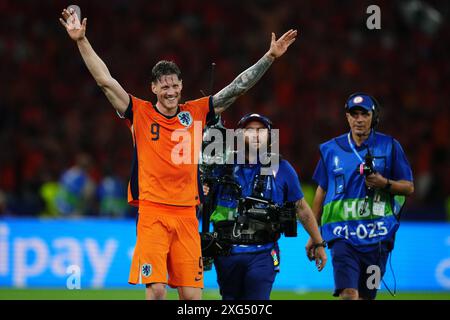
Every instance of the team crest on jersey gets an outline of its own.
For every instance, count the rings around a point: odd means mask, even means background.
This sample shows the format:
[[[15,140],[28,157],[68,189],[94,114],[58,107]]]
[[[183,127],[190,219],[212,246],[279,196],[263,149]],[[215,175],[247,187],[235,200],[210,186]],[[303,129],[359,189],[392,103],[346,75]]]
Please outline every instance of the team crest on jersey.
[[[183,126],[188,127],[192,124],[193,121],[190,112],[186,111],[182,111],[184,112],[180,112],[177,116],[179,120],[179,121]]]
[[[143,264],[141,268],[141,272],[144,277],[149,277],[152,273],[152,265],[150,264]]]

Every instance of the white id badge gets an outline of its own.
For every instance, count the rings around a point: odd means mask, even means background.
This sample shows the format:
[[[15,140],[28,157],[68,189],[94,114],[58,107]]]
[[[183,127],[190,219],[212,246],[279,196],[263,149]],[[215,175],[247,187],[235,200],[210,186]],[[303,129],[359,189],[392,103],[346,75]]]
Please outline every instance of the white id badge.
[[[385,202],[383,201],[374,201],[372,210],[374,215],[379,216],[384,216],[385,214]]]

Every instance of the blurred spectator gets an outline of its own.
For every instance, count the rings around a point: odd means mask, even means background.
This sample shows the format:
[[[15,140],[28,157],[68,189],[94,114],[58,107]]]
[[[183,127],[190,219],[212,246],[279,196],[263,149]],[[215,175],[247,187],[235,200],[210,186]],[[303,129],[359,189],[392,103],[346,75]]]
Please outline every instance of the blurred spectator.
[[[416,193],[407,202],[404,219],[444,219],[447,199],[450,195],[450,119],[448,103],[450,88],[450,63],[448,57],[450,42],[450,2],[433,0],[376,1],[381,10],[381,30],[367,30],[366,25],[366,9],[373,1],[343,1],[321,0],[311,2],[266,0],[254,1],[229,0],[225,1],[164,1],[156,5],[150,1],[96,1],[78,0],[83,17],[89,17],[88,38],[125,90],[141,98],[154,100],[149,88],[150,69],[159,59],[174,59],[181,68],[186,85],[182,92],[185,100],[200,97],[200,90],[207,91],[210,63],[216,63],[214,92],[224,86],[265,51],[272,31],[277,34],[291,27],[299,29],[299,37],[284,59],[275,62],[269,72],[249,94],[237,100],[231,111],[224,114],[225,125],[235,123],[247,112],[258,112],[268,115],[280,131],[280,148],[286,157],[297,169],[301,168],[300,177],[305,183],[310,180],[318,157],[318,144],[342,132],[343,101],[353,92],[364,91],[376,96],[382,105],[381,130],[398,138],[411,162],[416,181]],[[125,184],[128,179],[132,150],[132,138],[126,125],[118,118],[85,68],[77,51],[58,21],[63,3],[56,1],[7,1],[0,1],[0,9],[4,16],[0,30],[0,86],[2,90],[0,101],[0,188],[6,196],[8,210],[17,215],[55,214],[51,199],[56,189],[42,173],[57,177],[74,162],[79,150],[85,150],[95,161],[91,163],[89,175],[93,181],[101,181],[103,168],[111,165],[111,172]],[[75,184],[75,192],[61,191],[61,207],[64,212],[78,211],[97,215],[102,205],[95,202],[80,204],[79,195],[85,196],[84,185],[88,179],[87,172],[69,170],[62,180],[66,188]]]
[[[77,155],[76,164],[63,173],[60,179],[60,186],[56,195],[56,206],[60,214],[64,216],[76,216],[92,214],[90,210],[95,193],[95,185],[90,176],[89,175],[89,169],[91,165],[91,158],[86,154],[82,153],[82,154]]]
[[[57,201],[58,199],[58,195],[60,195],[64,192],[61,187],[61,185],[57,182],[49,181],[43,183],[40,189],[40,195],[45,203],[44,209],[41,213],[42,216],[47,217],[57,217],[59,214]]]
[[[117,217],[122,218],[126,216],[128,211],[127,195],[127,191],[126,187],[124,183],[119,177],[109,174],[107,174],[100,182],[97,188],[97,194],[99,205],[99,212],[100,216],[107,217]]]
[[[3,193],[0,189],[0,216],[6,216],[11,215],[11,213],[8,209],[7,205],[7,201],[5,193]]]

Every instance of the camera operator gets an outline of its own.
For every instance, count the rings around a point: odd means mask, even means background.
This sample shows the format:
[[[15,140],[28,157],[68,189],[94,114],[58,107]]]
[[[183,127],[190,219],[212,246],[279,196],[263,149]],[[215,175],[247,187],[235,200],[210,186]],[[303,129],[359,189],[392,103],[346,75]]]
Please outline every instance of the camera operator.
[[[329,245],[331,252],[334,275],[335,289],[334,296],[338,296],[342,299],[375,299],[379,284],[384,274],[388,257],[393,248],[395,235],[399,225],[401,205],[398,200],[412,194],[414,189],[412,171],[399,142],[390,136],[374,131],[379,119],[379,106],[375,98],[363,93],[355,93],[349,97],[345,105],[345,110],[350,132],[330,140],[320,145],[320,157],[313,178],[318,184],[313,204],[313,211],[321,225],[322,235]],[[311,238],[306,248],[308,257],[314,258]],[[375,274],[375,283],[368,278]]]
[[[304,199],[299,180],[295,171],[288,161],[281,159],[277,171],[267,175],[260,175],[262,166],[257,150],[270,149],[270,131],[273,125],[269,119],[258,114],[248,114],[239,121],[238,127],[242,128],[245,141],[245,164],[232,164],[228,170],[238,187],[233,187],[232,183],[220,183],[214,192],[208,186],[204,186],[204,192],[214,194],[214,211],[211,216],[215,233],[219,234],[219,238],[229,244],[228,249],[213,258],[221,295],[224,300],[268,300],[280,263],[280,254],[277,241],[282,232],[287,236],[296,236],[297,216],[311,237],[315,255],[316,266],[320,272],[326,263],[325,245],[319,231],[318,226],[311,209]],[[280,222],[280,229],[274,228],[277,218]],[[228,168],[224,167],[223,175]]]

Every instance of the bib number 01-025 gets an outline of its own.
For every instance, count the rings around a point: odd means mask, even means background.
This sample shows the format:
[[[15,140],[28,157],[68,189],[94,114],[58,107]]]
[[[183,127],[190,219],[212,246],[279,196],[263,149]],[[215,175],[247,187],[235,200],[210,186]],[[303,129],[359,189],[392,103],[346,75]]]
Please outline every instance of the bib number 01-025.
[[[388,233],[388,229],[384,226],[384,222],[380,220],[380,222],[364,224],[358,224],[355,230],[349,230],[348,225],[342,226],[336,226],[333,230],[333,234],[340,237],[344,236],[347,240],[350,237],[356,237],[360,239],[367,239],[365,238],[371,239],[377,237],[386,235]]]

